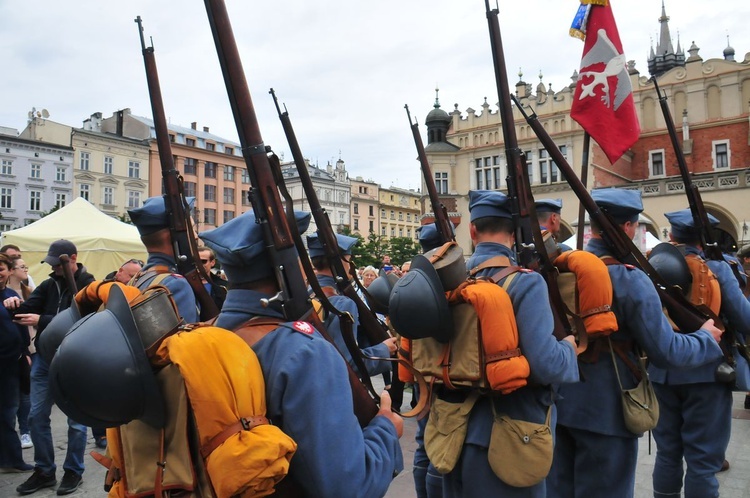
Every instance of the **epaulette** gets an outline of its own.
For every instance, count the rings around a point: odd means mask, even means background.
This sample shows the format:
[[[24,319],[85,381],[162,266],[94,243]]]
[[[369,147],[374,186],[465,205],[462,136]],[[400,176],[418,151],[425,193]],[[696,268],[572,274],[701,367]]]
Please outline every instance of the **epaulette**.
[[[635,270],[636,268],[637,267],[631,264],[623,264],[624,267],[629,270]]]
[[[534,270],[526,268],[521,268],[517,271],[519,272],[526,273],[533,273],[534,271]]]

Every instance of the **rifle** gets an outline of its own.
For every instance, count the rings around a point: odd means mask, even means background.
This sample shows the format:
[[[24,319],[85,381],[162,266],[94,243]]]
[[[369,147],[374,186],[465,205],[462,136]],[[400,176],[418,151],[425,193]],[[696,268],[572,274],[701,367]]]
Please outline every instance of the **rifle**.
[[[433,210],[435,220],[435,224],[441,240],[441,245],[451,241],[455,241],[455,234],[449,220],[446,207],[440,201],[425,150],[418,128],[418,124],[416,120],[412,123],[408,105],[404,105],[410,125],[410,126],[417,150],[423,176]]]
[[[310,206],[312,216],[315,221],[326,259],[335,279],[337,288],[341,294],[353,300],[358,308],[360,326],[372,345],[379,344],[390,337],[387,327],[375,317],[372,311],[362,300],[358,294],[343,263],[335,233],[331,225],[329,217],[320,203],[294,131],[286,106],[282,112],[273,88],[269,92],[272,96],[296,166],[306,198]]]
[[[516,251],[521,265],[539,272],[546,280],[551,304],[554,310],[555,325],[553,333],[559,340],[571,334],[572,328],[566,318],[566,308],[556,281],[557,270],[552,263],[551,253],[556,256],[559,250],[553,238],[549,237],[546,244],[542,235],[536,214],[534,201],[528,174],[528,169],[525,156],[518,145],[508,83],[507,74],[498,17],[498,9],[490,9],[489,0],[485,0],[492,52],[496,84],[499,98],[499,108],[507,163],[509,169],[507,179],[512,218],[514,222]],[[579,341],[585,341],[585,334],[579,334]]]
[[[302,243],[296,228],[293,211],[285,213],[279,192],[279,182],[283,183],[276,157],[274,170],[267,154],[267,148],[263,142],[254,108],[224,0],[205,0],[205,5],[245,161],[251,185],[249,196],[257,220],[262,226],[267,253],[271,261],[280,291],[264,303],[279,302],[287,321],[303,320],[312,321],[321,333],[330,340],[312,306],[302,272],[297,247]],[[376,403],[349,367],[349,378],[353,397],[355,414],[363,428],[377,414],[378,408]]]
[[[59,256],[62,270],[66,284],[71,295],[71,300],[74,300],[76,295],[78,291],[77,286],[72,269],[71,269],[69,264],[70,260],[69,255],[63,254]]]
[[[671,114],[668,106],[666,94],[660,90],[656,77],[651,77],[654,85],[680,171],[693,220],[694,227],[698,229],[701,245],[704,253],[709,259],[717,261],[725,261],[721,250],[718,244],[714,239],[707,213],[698,188],[693,181],[687,165]],[[727,327],[720,343],[728,364],[733,368],[735,364],[731,351],[731,344],[736,342],[734,329]],[[741,289],[745,288],[746,284],[740,275],[738,265],[730,264],[733,273]]]
[[[567,182],[589,214],[591,219],[599,228],[601,236],[612,251],[612,255],[621,262],[633,265],[643,270],[653,283],[663,305],[667,308],[670,317],[681,332],[690,332],[698,330],[707,320],[716,318],[707,314],[706,310],[701,310],[688,301],[678,287],[669,285],[663,280],[650,263],[620,227],[613,221],[609,215],[600,209],[565,158],[539,121],[532,109],[529,115],[518,100],[514,98],[517,107],[540,141],[560,169]],[[720,321],[716,326],[720,328]]]
[[[189,209],[185,198],[183,180],[179,172],[175,167],[160,87],[153,46],[146,48],[141,17],[134,19],[138,26],[147,79],[165,194],[164,199],[167,217],[170,223],[170,234],[178,272],[187,280],[200,306],[200,319],[205,321],[215,317],[220,311],[203,284],[203,280],[213,282],[199,261],[195,236],[189,214]]]

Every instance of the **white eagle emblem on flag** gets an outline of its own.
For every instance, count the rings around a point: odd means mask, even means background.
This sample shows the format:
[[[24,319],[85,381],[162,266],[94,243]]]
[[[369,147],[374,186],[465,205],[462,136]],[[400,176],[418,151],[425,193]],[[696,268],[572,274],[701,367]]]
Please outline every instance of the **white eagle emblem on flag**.
[[[581,63],[581,70],[578,79],[581,83],[581,92],[579,96],[579,100],[589,97],[594,97],[596,89],[600,84],[603,88],[602,102],[608,107],[612,107],[615,112],[631,93],[632,89],[626,65],[625,55],[620,53],[608,37],[605,29],[598,29],[597,34],[597,41],[583,57]],[[614,104],[612,104],[612,91],[610,87],[608,78],[616,75],[617,80],[614,90]],[[606,63],[605,68],[601,71],[585,70],[595,64]],[[591,82],[584,84],[583,79],[588,77],[593,78]]]

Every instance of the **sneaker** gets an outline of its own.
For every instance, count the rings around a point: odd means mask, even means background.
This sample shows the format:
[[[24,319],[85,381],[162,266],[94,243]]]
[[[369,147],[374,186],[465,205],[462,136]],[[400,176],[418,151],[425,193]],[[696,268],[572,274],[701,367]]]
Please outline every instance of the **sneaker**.
[[[107,438],[105,437],[101,437],[97,439],[95,443],[96,447],[100,448],[101,449],[105,449],[107,446]]]
[[[32,448],[33,447],[33,443],[30,437],[30,434],[22,434],[20,438],[21,444],[21,448],[24,449]]]
[[[729,462],[725,459],[723,462],[721,469],[720,468],[719,472],[724,472],[728,470],[729,470],[730,466]]]
[[[69,494],[73,492],[79,487],[82,482],[82,476],[70,470],[65,470],[64,475],[61,481],[60,485],[57,490],[57,495],[65,495]]]
[[[40,468],[34,468],[33,474],[23,483],[16,488],[16,491],[21,495],[25,495],[33,493],[43,488],[55,486],[57,482],[54,473],[50,474],[45,474]]]
[[[24,462],[21,463],[12,467],[4,467],[0,468],[0,473],[19,473],[28,472],[34,469],[34,466],[31,465]]]

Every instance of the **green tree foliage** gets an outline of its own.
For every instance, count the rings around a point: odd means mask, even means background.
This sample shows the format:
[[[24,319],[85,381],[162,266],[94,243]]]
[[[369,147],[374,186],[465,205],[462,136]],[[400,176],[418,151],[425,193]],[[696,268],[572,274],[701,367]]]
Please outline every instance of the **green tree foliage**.
[[[410,261],[416,255],[420,253],[420,246],[412,239],[408,237],[395,237],[390,240],[390,248],[389,253],[392,263],[400,267],[405,262]]]

